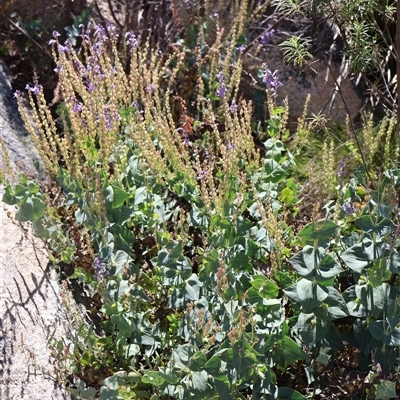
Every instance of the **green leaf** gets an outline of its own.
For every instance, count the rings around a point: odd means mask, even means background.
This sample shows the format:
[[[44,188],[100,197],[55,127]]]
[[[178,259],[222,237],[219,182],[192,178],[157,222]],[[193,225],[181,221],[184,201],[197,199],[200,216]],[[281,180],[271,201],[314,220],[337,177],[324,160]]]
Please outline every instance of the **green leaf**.
[[[208,387],[208,375],[206,371],[195,371],[191,373],[191,375],[192,385],[195,390],[200,393],[205,391]]]
[[[290,205],[293,203],[294,199],[294,195],[293,190],[288,187],[287,187],[282,190],[281,195],[279,199],[282,203],[284,203],[288,205]]]
[[[285,289],[284,290],[285,295],[287,296],[295,302],[298,303],[300,303],[300,298],[298,294],[297,287],[297,283],[296,283]]]
[[[385,380],[381,380],[379,384],[373,385],[375,386],[376,392],[375,399],[385,400],[393,398],[398,398],[397,394],[396,393],[396,382],[393,382]]]
[[[234,397],[232,396],[230,388],[226,382],[221,380],[217,380],[213,382],[220,399],[229,400],[234,400]]]
[[[331,348],[327,347],[322,347],[321,349],[320,347],[318,358],[317,356],[316,361],[326,366],[329,364],[329,359],[330,361],[331,356],[329,353],[331,350]]]
[[[47,238],[46,237],[46,229],[43,227],[42,220],[37,220],[32,222],[32,225],[36,233],[34,234],[43,239]]]
[[[157,371],[145,370],[142,379],[142,383],[146,384],[150,384],[154,386],[161,386],[165,381],[165,379],[159,371]]]
[[[269,344],[272,349],[272,358],[276,364],[279,369],[284,370],[288,367],[287,366],[299,360],[304,359],[304,354],[300,346],[290,338],[286,336],[277,339],[276,337],[270,336],[266,341],[267,346]]]
[[[132,329],[133,329],[132,324],[123,314],[119,314],[121,315],[112,315],[111,318],[111,322],[116,326],[118,330],[125,334],[127,337],[131,335]]]
[[[204,370],[208,372],[208,374],[214,378],[214,379],[224,381],[227,379],[226,375],[221,369],[221,358],[217,356],[213,356],[210,360],[208,360],[204,366]]]
[[[169,264],[169,268],[163,268],[163,274],[162,281],[163,285],[172,286],[180,286],[187,280],[191,277],[192,273],[192,269],[189,264],[187,259],[182,257],[178,262]]]
[[[313,282],[305,279],[301,279],[297,284],[297,293],[299,298],[302,305],[303,312],[307,313],[306,312],[318,306],[328,297],[329,293],[328,289]]]
[[[111,215],[110,221],[120,225],[125,223],[128,219],[132,217],[134,214],[133,210],[130,207],[124,206],[110,210],[108,210],[109,212],[110,217]]]
[[[333,320],[343,318],[350,314],[345,301],[340,293],[336,289],[332,287],[328,287],[329,295],[319,307],[313,310],[314,314],[319,318],[323,320]]]
[[[25,203],[21,204],[18,210],[15,215],[15,220],[22,222],[31,221],[35,221],[39,220],[44,216],[44,212],[46,208],[46,204],[41,198],[34,196],[26,198]]]
[[[75,384],[77,388],[75,389],[71,389],[71,394],[77,395],[78,396],[83,399],[87,400],[91,400],[96,398],[96,393],[97,393],[96,389],[95,389],[91,387],[86,387],[86,385],[84,381],[77,378],[77,380]]]
[[[313,243],[316,239],[320,242],[326,241],[333,237],[338,227],[335,223],[329,220],[322,220],[310,223],[303,228],[297,235],[302,238],[308,243]]]
[[[229,265],[231,268],[237,271],[245,270],[248,266],[250,261],[248,256],[244,253],[243,252],[239,252],[230,260]]]
[[[256,275],[251,282],[252,287],[256,289],[260,297],[267,299],[272,299],[277,297],[279,292],[279,288],[275,283],[275,282],[269,279],[267,279],[265,275]]]
[[[103,385],[100,389],[100,399],[102,400],[106,400],[117,399],[118,397],[118,377],[116,376],[113,376],[106,378],[103,383]]]
[[[125,357],[129,359],[130,358],[140,353],[140,347],[136,344],[130,344],[126,346],[125,355]]]
[[[354,221],[356,225],[357,225],[365,232],[374,232],[380,235],[387,235],[394,232],[397,229],[393,222],[383,217],[377,218],[372,217],[372,216],[368,214],[362,216]]]
[[[298,274],[310,280],[314,279],[319,282],[323,282],[337,275],[343,271],[338,262],[333,257],[326,253],[326,250],[322,247],[315,248],[311,246],[306,245],[301,252],[297,253],[296,255],[289,259],[289,261]]]
[[[136,189],[134,197],[134,205],[139,205],[147,202],[148,194],[146,186],[143,186]]]
[[[199,280],[196,274],[192,274],[190,278],[186,281],[185,292],[186,290],[185,297],[188,300],[196,301],[199,299],[200,289],[202,285],[202,284]]]
[[[302,340],[305,346],[310,347],[324,339],[329,330],[329,321],[322,321],[312,314],[299,313],[298,320],[295,329]]]
[[[173,348],[171,359],[171,363],[175,368],[179,368],[184,370],[188,368],[188,363],[191,356],[195,353],[194,349],[195,349],[193,345],[187,344],[183,344],[185,345],[178,345],[174,350]]]
[[[378,318],[381,313],[386,307],[386,300],[390,301],[390,285],[384,282],[381,286],[373,287],[368,284],[360,285],[356,285],[355,290],[357,297],[361,300],[361,304],[375,317]]]
[[[231,318],[233,318],[236,311],[237,311],[239,302],[236,300],[233,299],[224,304],[224,306],[228,314]]]
[[[131,195],[129,193],[118,187],[113,185],[111,185],[104,189],[104,194],[107,206],[110,206],[106,208],[113,209],[118,208],[122,206],[125,201],[129,199]]]
[[[196,351],[189,360],[188,367],[190,370],[195,371],[200,371],[204,369],[207,362],[207,359],[204,353],[200,351]]]
[[[375,321],[369,324],[369,328],[372,336],[379,341],[380,341],[387,345],[392,346],[400,346],[400,328],[395,327],[392,329],[387,321],[379,320],[381,321]]]
[[[123,270],[125,266],[126,269],[129,265],[129,263],[133,262],[133,260],[126,252],[122,250],[118,250],[115,255],[113,254],[111,258],[111,261],[113,265],[114,265],[116,269],[115,274],[120,274]]]
[[[363,273],[364,268],[367,268],[374,259],[376,255],[375,251],[375,247],[373,243],[370,239],[365,238],[362,243],[358,243],[349,248],[344,252],[340,256],[347,266],[359,274]]]

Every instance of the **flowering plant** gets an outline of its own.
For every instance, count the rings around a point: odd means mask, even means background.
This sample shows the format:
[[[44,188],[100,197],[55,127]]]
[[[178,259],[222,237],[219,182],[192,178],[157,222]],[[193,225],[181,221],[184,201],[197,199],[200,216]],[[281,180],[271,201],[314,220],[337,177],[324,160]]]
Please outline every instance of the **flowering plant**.
[[[170,55],[153,52],[130,31],[124,37],[129,56],[129,67],[123,65],[116,46],[118,35],[115,26],[98,27],[92,32],[82,26],[83,57],[72,50],[69,43],[60,43],[57,31],[51,41],[63,101],[57,122],[52,118],[39,83],[27,88],[38,132],[32,127],[23,109],[21,92],[15,92],[23,117],[49,172],[60,191],[42,194],[38,185],[23,177],[17,187],[7,186],[3,202],[19,205],[18,220],[31,220],[38,235],[47,241],[57,265],[72,264],[72,278],[85,282],[94,294],[90,314],[94,317],[91,326],[78,318],[81,323],[68,331],[67,338],[52,344],[61,377],[73,376],[72,393],[87,399],[147,398],[246,399],[305,398],[325,385],[318,365],[328,366],[346,338],[363,351],[363,362],[377,364],[386,375],[395,372],[398,362],[392,357],[399,345],[398,285],[389,282],[399,271],[400,259],[393,243],[397,240],[398,229],[392,221],[398,218],[394,205],[377,190],[363,196],[363,208],[353,206],[362,179],[342,185],[338,203],[326,205],[327,218],[299,226],[290,223],[298,213],[298,185],[290,175],[296,163],[281,139],[286,137],[287,109],[276,106],[277,89],[282,85],[277,72],[263,66],[260,78],[265,86],[270,116],[265,131],[255,135],[252,103],[239,95],[243,56],[236,49],[242,22],[241,18],[226,38],[217,30],[216,43],[209,48],[203,43],[190,51],[175,45]],[[182,99],[181,73],[190,71],[188,59],[194,63],[195,87]],[[383,192],[398,182],[398,170],[390,170],[381,186]],[[300,394],[291,370],[300,364],[305,381]],[[343,333],[340,323],[352,317],[352,327]],[[351,284],[341,287],[345,277]]]

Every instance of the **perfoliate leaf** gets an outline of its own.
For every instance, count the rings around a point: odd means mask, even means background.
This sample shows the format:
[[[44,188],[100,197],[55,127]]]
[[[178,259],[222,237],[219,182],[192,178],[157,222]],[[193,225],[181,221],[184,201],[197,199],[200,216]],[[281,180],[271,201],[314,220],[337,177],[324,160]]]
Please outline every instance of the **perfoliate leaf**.
[[[323,247],[314,248],[313,246],[306,245],[301,251],[289,259],[290,263],[299,275],[310,280],[314,279],[319,282],[323,282],[337,275],[343,271],[339,264],[331,255],[327,254]]]
[[[354,221],[364,232],[374,232],[380,235],[386,235],[391,233],[396,230],[396,226],[389,220],[385,218],[381,217],[376,219],[367,214],[362,216]]]
[[[332,287],[328,287],[329,295],[319,307],[313,310],[314,314],[319,318],[323,320],[333,320],[343,318],[349,315],[349,310],[348,312],[347,306],[342,296],[336,289]]]
[[[115,273],[118,274],[122,272],[124,267],[127,268],[130,262],[134,261],[133,260],[126,252],[122,250],[118,250],[115,255],[112,255],[111,261],[113,265],[114,265],[116,269]]]
[[[104,189],[104,195],[108,209],[114,209],[118,208],[122,206],[124,202],[130,198],[130,194],[127,192],[116,186],[111,185]]]
[[[374,246],[373,242],[369,239],[364,239],[362,243],[358,243],[349,248],[344,252],[340,256],[342,260],[346,263],[346,265],[354,271],[360,274],[363,272],[364,268],[368,267],[371,262],[375,257],[374,252]]]
[[[299,313],[298,320],[295,328],[306,347],[312,347],[316,343],[324,339],[326,335],[329,330],[330,322],[326,321],[322,321],[312,314]]]
[[[326,241],[334,236],[336,231],[338,227],[335,223],[329,220],[322,220],[310,223],[303,228],[297,235],[301,237],[308,243],[313,243],[315,239],[321,242]]]
[[[369,324],[369,328],[372,336],[379,341],[387,345],[392,346],[396,346],[394,347],[400,346],[400,328],[395,327],[391,328],[387,321],[379,320],[373,322]]]
[[[301,303],[303,312],[307,312],[318,306],[320,306],[323,301],[328,297],[329,293],[328,289],[318,284],[311,281],[305,279],[301,279],[297,284],[297,293]]]

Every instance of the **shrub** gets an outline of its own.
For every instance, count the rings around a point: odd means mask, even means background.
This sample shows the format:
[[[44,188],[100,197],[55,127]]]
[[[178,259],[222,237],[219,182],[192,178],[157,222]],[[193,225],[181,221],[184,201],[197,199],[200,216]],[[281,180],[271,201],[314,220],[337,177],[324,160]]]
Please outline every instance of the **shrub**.
[[[291,175],[296,162],[282,141],[288,137],[285,124],[286,110],[276,105],[274,95],[279,86],[279,76],[264,66],[261,70],[271,115],[262,141],[252,135],[252,104],[239,96],[243,54],[236,50],[246,11],[244,7],[228,33],[216,28],[215,44],[208,45],[200,38],[194,47],[175,46],[169,55],[158,52],[129,32],[125,37],[130,59],[128,71],[123,68],[116,45],[118,37],[113,25],[96,28],[93,38],[87,28],[83,30],[84,55],[75,54],[68,44],[59,44],[57,31],[52,42],[63,102],[56,121],[50,116],[40,84],[27,87],[38,132],[27,126],[58,189],[42,194],[38,185],[24,177],[17,186],[7,185],[3,201],[20,206],[16,218],[21,221],[31,220],[38,235],[47,241],[56,264],[72,264],[74,277],[90,287],[94,296],[89,322],[76,312],[67,293],[63,298],[76,320],[63,341],[51,341],[61,376],[73,378],[72,392],[86,399],[170,398],[187,399],[247,399],[304,398],[325,393],[334,394],[331,383],[351,391],[344,378],[335,372],[334,365],[357,367],[354,359],[344,362],[341,353],[353,354],[359,349],[358,362],[370,381],[367,388],[368,398],[397,395],[392,376],[397,373],[400,317],[397,305],[399,256],[396,250],[398,231],[396,193],[398,170],[389,170],[374,191],[367,186],[362,173],[338,188],[339,201],[326,205],[326,219],[316,219],[302,226],[291,224],[298,211],[298,186]],[[181,73],[190,67],[195,85],[182,97]],[[324,163],[332,165],[333,150],[326,149]],[[20,93],[16,93],[22,115],[26,120]]]

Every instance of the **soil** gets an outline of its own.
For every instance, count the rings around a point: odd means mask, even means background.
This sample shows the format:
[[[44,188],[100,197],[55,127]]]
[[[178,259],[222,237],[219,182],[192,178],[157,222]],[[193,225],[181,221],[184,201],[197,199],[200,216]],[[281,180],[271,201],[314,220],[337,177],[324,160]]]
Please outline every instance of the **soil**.
[[[73,399],[56,382],[56,374],[47,344],[48,334],[63,325],[67,319],[59,297],[59,287],[55,271],[51,269],[43,243],[33,236],[29,224],[22,225],[14,220],[15,208],[1,203],[0,208],[0,400],[22,399],[37,400],[60,399]],[[45,179],[43,171],[36,168],[39,159],[24,128],[12,96],[10,81],[4,64],[0,59],[0,135],[6,147],[14,177],[22,170],[39,179]],[[4,154],[0,154],[0,167],[4,168],[6,164]],[[0,199],[5,189],[0,185]]]

